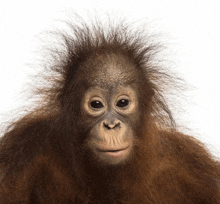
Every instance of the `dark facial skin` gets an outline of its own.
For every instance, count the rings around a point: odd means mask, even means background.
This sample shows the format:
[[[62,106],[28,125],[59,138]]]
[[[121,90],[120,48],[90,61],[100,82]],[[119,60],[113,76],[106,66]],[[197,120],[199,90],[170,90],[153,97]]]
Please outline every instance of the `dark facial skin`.
[[[131,73],[134,73],[134,68],[131,63],[125,62],[125,59],[112,55],[107,57],[100,56],[97,61],[92,64],[88,63],[86,64],[91,66],[92,71],[87,73],[90,73],[89,77],[90,87],[86,92],[83,98],[81,107],[82,111],[82,118],[89,118],[93,125],[86,141],[86,145],[94,154],[96,158],[100,161],[111,165],[125,163],[131,155],[133,148],[133,143],[135,135],[134,127],[139,117],[139,105],[137,92],[135,89],[135,84],[134,77]]]

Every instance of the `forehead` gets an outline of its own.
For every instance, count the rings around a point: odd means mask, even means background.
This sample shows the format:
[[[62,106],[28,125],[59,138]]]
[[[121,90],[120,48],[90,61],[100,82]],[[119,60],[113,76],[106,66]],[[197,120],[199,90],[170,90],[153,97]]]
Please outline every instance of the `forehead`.
[[[90,86],[97,86],[105,88],[116,87],[121,85],[125,85],[134,82],[137,78],[137,71],[134,64],[127,57],[121,55],[111,54],[99,55],[101,54],[97,55],[94,55],[91,57],[82,65],[81,69],[83,73],[83,79],[87,82],[88,82]]]

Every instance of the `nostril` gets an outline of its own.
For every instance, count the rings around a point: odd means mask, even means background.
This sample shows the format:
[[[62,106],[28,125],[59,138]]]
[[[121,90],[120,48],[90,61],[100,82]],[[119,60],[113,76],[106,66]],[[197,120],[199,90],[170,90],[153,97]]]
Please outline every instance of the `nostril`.
[[[104,122],[105,123],[103,123],[105,128],[110,129],[112,128],[110,127],[109,126],[109,125]]]
[[[114,128],[115,128],[120,126],[120,122],[117,122],[119,123],[115,124]]]

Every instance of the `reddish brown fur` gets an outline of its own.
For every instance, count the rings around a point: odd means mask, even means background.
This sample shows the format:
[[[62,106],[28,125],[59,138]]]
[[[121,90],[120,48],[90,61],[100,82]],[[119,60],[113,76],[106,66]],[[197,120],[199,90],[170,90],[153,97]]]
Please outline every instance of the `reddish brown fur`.
[[[121,30],[111,29],[107,37],[99,27],[93,27],[94,31],[87,29],[82,30],[78,27],[73,27],[76,39],[64,36],[67,52],[63,54],[66,58],[52,68],[52,71],[57,72],[63,77],[59,80],[55,79],[50,91],[39,91],[49,97],[46,106],[36,110],[11,126],[1,141],[0,158],[1,177],[0,192],[0,204],[31,204],[35,203],[50,204],[54,203],[71,204],[98,204],[102,203],[121,204],[214,204],[220,203],[220,190],[219,186],[220,176],[220,166],[205,149],[201,143],[193,138],[178,132],[172,124],[174,123],[172,116],[164,100],[162,93],[163,86],[157,81],[162,77],[167,79],[168,75],[165,75],[152,64],[151,58],[154,48],[153,46],[143,46],[141,37],[130,33],[122,26]],[[78,118],[79,101],[85,90],[81,89],[77,92],[81,80],[76,75],[78,67],[84,62],[86,57],[92,54],[103,52],[108,53],[123,53],[134,61],[137,67],[145,73],[146,80],[140,79],[142,83],[140,89],[143,123],[139,124],[138,135],[134,142],[134,151],[130,161],[124,165],[112,167],[102,165],[98,166],[93,160],[86,164],[84,157],[87,153],[83,148],[82,142],[77,137],[80,131],[76,127],[83,127],[84,121]],[[97,39],[97,32],[101,43],[97,40],[93,45],[90,41]],[[95,33],[95,38],[91,37]],[[121,34],[125,39],[121,39]]]

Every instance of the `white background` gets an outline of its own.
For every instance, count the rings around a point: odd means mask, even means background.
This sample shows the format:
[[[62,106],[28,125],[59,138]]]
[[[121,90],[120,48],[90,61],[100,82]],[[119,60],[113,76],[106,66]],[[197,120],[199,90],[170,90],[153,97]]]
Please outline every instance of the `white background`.
[[[215,155],[220,156],[220,76],[220,4],[218,0],[186,0],[182,1],[178,0],[107,0],[82,0],[78,1],[74,0],[53,0],[49,1],[45,0],[32,1],[28,0],[9,0],[0,2],[0,122],[5,121],[5,118],[13,118],[15,112],[11,111],[26,102],[22,95],[29,95],[24,86],[33,70],[28,64],[37,64],[36,56],[40,53],[34,52],[39,45],[37,39],[41,32],[53,28],[55,20],[65,20],[73,11],[83,17],[90,13],[98,13],[101,20],[106,17],[106,12],[117,20],[117,16],[124,17],[130,22],[141,21],[149,25],[150,34],[158,34],[158,40],[167,46],[165,61],[166,60],[168,66],[188,83],[187,91],[180,93],[181,98],[185,99],[178,105],[180,109],[176,109],[175,114],[177,121],[186,131],[207,144],[209,148]]]

